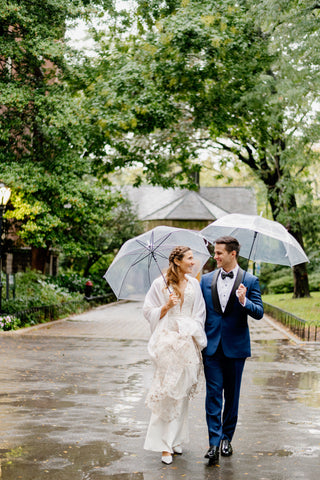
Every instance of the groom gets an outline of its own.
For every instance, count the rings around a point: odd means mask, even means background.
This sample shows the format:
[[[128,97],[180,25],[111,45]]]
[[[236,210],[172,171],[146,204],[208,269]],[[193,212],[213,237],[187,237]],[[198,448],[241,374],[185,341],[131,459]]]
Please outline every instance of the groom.
[[[219,446],[222,456],[229,456],[233,453],[231,442],[237,423],[241,381],[242,374],[246,358],[251,356],[249,330],[247,322],[248,315],[258,320],[263,317],[263,307],[258,279],[254,276],[240,268],[237,261],[240,248],[238,240],[229,236],[219,237],[215,242],[215,258],[218,269],[202,276],[201,286],[206,305],[206,323],[205,327],[208,342],[207,346],[203,351],[203,359],[206,382],[206,415],[209,437],[209,449],[205,456],[209,461],[208,466],[217,463],[219,459]]]

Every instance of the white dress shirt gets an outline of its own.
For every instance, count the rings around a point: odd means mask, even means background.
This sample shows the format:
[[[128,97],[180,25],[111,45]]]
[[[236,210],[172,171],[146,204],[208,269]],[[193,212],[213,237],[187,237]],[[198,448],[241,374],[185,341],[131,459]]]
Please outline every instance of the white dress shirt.
[[[224,278],[226,279],[222,279],[221,272],[225,272],[222,268],[220,271],[217,282],[217,290],[221,307],[222,311],[224,312],[230,296],[236,277],[238,273],[239,266],[238,265],[232,270],[233,274],[233,278],[227,277]]]

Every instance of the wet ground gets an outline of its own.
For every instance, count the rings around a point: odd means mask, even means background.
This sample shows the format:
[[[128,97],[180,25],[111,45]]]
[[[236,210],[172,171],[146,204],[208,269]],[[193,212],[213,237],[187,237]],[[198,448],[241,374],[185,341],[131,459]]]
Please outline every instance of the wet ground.
[[[208,446],[204,410],[204,393],[199,394],[190,404],[190,443],[184,446],[184,455],[174,457],[173,465],[167,466],[161,463],[159,454],[142,450],[149,416],[144,400],[151,373],[151,368],[147,353],[148,326],[141,314],[141,304],[120,302],[38,328],[0,335],[0,478],[4,480],[174,480],[178,479],[199,480],[293,480],[297,479],[318,480],[320,468],[320,356],[319,343],[308,344],[300,342],[266,318],[259,322],[251,321],[252,350],[253,356],[246,363],[242,387],[239,423],[233,440],[234,456],[221,459],[219,465],[208,468],[203,456]]]

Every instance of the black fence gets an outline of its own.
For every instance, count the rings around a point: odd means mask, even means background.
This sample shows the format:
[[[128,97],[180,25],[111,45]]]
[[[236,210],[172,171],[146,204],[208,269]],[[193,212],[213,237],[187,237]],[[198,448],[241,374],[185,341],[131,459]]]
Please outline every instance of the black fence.
[[[263,302],[265,314],[268,314],[273,318],[281,323],[296,335],[303,340],[308,341],[317,341],[319,336],[320,326],[320,321],[307,321],[298,317],[297,316],[265,302]]]
[[[116,300],[115,296],[112,294],[94,297],[84,297],[83,300],[69,301],[56,305],[52,305],[29,308],[12,314],[12,315],[20,320],[22,326],[31,325],[35,325],[48,322],[74,314],[86,311],[96,306],[110,303]]]

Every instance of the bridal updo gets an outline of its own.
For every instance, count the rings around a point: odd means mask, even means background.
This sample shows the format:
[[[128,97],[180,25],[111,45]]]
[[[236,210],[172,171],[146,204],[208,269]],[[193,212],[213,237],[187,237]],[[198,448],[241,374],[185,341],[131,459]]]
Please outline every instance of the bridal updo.
[[[184,246],[177,246],[171,251],[169,258],[169,266],[166,275],[167,284],[172,287],[177,296],[181,298],[181,293],[178,286],[179,282],[179,266],[175,262],[175,260],[181,261],[186,253],[191,250],[190,247]]]

